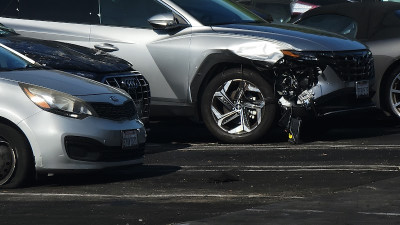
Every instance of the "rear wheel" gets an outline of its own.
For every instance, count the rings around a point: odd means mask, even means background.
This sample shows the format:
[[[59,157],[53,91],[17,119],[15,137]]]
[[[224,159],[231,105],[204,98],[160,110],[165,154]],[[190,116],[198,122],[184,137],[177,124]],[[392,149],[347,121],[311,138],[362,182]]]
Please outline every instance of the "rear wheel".
[[[33,158],[29,143],[23,135],[18,131],[14,128],[4,124],[0,124],[0,188],[14,188],[23,186],[27,185],[32,182],[35,176],[35,172]]]
[[[251,70],[230,69],[218,75],[208,84],[202,97],[201,106],[202,117],[207,127],[213,135],[222,141],[230,143],[246,143],[253,142],[261,138],[270,128],[275,118],[276,104],[271,100],[274,98],[273,87],[257,73]]]

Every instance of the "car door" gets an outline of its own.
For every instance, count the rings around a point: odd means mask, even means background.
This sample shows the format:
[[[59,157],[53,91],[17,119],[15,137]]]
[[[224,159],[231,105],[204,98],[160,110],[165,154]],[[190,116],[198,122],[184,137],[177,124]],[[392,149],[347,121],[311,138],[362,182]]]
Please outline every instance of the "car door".
[[[112,53],[131,62],[134,68],[140,71],[146,78],[149,81],[152,93],[152,105],[167,104],[183,104],[188,101],[188,81],[190,37],[190,27],[177,30],[165,31],[167,30],[154,30],[148,22],[149,18],[158,14],[171,12],[171,9],[156,1],[150,0],[100,0],[100,25],[93,25],[91,28],[90,41],[92,46]]]
[[[9,18],[1,18],[1,23],[14,29],[20,34],[29,37],[52,40],[56,40],[63,41],[85,46],[89,45],[90,24],[98,22],[97,7],[97,0],[87,0],[83,1],[77,0],[60,1],[48,0],[12,0],[6,7],[4,11],[7,13],[0,15]],[[14,15],[10,12],[19,12]]]

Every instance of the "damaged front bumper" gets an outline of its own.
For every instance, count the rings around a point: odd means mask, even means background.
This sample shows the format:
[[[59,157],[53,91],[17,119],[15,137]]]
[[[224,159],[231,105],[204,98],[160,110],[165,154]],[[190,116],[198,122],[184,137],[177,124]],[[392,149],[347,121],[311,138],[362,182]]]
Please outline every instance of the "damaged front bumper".
[[[370,51],[366,50],[358,51],[334,52],[298,52],[282,51],[285,56],[275,64],[274,68],[275,78],[275,87],[278,94],[278,101],[282,111],[282,117],[279,123],[288,130],[290,138],[291,134],[296,138],[296,133],[301,124],[301,120],[305,117],[313,116],[317,117],[331,114],[340,113],[375,107],[371,99],[375,92],[373,89],[374,79],[374,68],[372,55]]]
[[[299,55],[296,57],[286,55],[281,60],[276,63],[274,71],[276,76],[275,87],[279,96],[279,103],[283,109],[292,108],[300,108],[297,110],[312,113],[317,116],[321,116],[338,112],[351,111],[362,108],[373,107],[372,96],[376,93],[373,89],[374,79],[374,68],[372,54],[367,50],[360,51],[353,51],[330,53],[323,52],[307,53],[306,57]]]

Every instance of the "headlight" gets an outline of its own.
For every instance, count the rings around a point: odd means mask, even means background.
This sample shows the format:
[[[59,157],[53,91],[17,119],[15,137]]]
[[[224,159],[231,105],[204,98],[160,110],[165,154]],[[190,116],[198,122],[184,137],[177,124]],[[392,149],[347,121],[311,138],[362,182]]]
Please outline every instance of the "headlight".
[[[19,83],[20,86],[29,99],[39,107],[44,110],[57,114],[73,118],[82,119],[88,116],[95,116],[95,111],[87,103],[82,100],[71,95],[60,92],[53,90],[41,87],[27,84]]]
[[[312,61],[317,61],[318,59],[316,55],[312,52],[306,52],[290,50],[281,50],[282,54],[289,57],[294,58],[301,60]]]

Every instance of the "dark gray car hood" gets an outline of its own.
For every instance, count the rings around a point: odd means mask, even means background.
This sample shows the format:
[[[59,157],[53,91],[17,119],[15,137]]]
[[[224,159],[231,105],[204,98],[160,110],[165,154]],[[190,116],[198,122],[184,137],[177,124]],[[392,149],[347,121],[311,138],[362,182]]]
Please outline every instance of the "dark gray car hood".
[[[101,94],[111,94],[119,93],[111,87],[92,80],[87,79],[74,75],[66,73],[59,71],[48,70],[42,69],[29,69],[25,70],[22,70],[6,72],[0,72],[0,79],[5,79],[23,83],[31,84],[51,89],[76,96],[94,95]]]
[[[295,48],[302,51],[344,51],[366,49],[366,46],[356,41],[348,39],[342,36],[327,32],[309,28],[303,26],[287,24],[275,24],[235,24],[212,26],[213,30],[217,32],[258,37],[271,39],[286,43],[291,45]]]
[[[105,53],[102,53],[96,50],[76,45],[54,41],[43,40],[23,37],[15,35],[5,36],[0,38],[0,43],[5,45],[27,56],[40,64],[56,69],[66,71],[84,71],[103,74],[106,73],[112,73],[130,71],[132,70],[131,64],[124,60]]]

